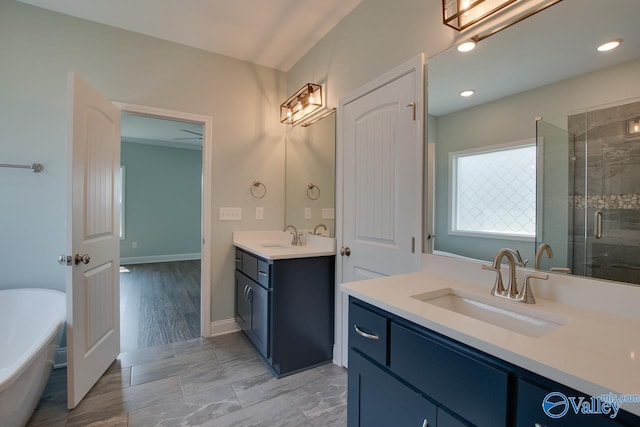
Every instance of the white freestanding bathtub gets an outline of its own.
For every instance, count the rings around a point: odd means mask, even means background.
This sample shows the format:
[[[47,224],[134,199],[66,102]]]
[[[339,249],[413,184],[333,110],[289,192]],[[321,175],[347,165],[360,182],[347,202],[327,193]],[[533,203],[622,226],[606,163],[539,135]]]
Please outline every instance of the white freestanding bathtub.
[[[66,318],[66,298],[64,293],[52,290],[40,289],[11,289],[9,290],[0,290],[0,424],[7,427],[24,426],[34,411],[45,387],[53,365],[53,359],[60,342]]]

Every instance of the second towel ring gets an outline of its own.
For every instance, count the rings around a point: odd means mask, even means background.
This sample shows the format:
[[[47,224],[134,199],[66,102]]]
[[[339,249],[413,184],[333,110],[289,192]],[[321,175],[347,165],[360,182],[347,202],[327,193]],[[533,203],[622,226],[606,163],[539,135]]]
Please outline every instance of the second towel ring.
[[[250,192],[252,196],[256,199],[262,199],[266,196],[267,192],[267,188],[265,184],[259,181],[253,181],[252,185],[250,188]],[[262,194],[260,194],[260,187],[264,188]]]
[[[307,188],[306,192],[307,196],[310,200],[317,200],[320,196],[320,188],[316,185],[312,183],[307,184]]]

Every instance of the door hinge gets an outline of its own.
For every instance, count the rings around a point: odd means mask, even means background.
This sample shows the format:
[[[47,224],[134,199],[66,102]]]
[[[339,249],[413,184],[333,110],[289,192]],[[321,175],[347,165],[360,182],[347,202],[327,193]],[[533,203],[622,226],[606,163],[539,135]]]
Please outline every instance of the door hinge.
[[[416,118],[416,110],[417,104],[414,102],[412,102],[408,104],[407,107],[411,107],[412,109],[412,118],[415,122]]]

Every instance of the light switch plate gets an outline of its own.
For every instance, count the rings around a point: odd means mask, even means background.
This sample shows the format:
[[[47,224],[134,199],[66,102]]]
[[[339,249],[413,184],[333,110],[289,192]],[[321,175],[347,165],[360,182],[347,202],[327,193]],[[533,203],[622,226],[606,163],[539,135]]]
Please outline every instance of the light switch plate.
[[[312,218],[311,209],[310,207],[305,207],[304,212],[304,218],[306,219],[310,219]]]
[[[322,219],[326,219],[331,220],[335,219],[335,213],[334,208],[322,208],[321,215]]]
[[[264,211],[263,207],[256,207],[255,214],[256,221],[257,220],[263,220],[264,216]]]
[[[220,207],[219,210],[219,221],[238,221],[242,220],[242,209],[238,207]]]

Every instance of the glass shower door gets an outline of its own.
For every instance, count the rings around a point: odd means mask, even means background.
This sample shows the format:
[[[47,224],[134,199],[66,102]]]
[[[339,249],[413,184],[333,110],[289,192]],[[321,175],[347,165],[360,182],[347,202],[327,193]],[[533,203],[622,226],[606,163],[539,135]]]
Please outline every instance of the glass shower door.
[[[536,121],[537,147],[537,216],[536,248],[543,243],[549,244],[553,251],[553,258],[542,256],[539,268],[543,270],[549,270],[553,268],[573,268],[573,231],[573,211],[571,207],[574,188],[574,145],[566,128],[566,114],[555,119],[552,117]]]
[[[620,105],[596,107],[581,114],[568,117],[569,131],[576,134],[576,168],[575,193],[582,192],[582,197],[576,199],[576,210],[579,215],[583,214],[584,232],[584,274],[591,277],[640,284],[640,132],[636,132],[628,125],[640,116],[640,101]]]

